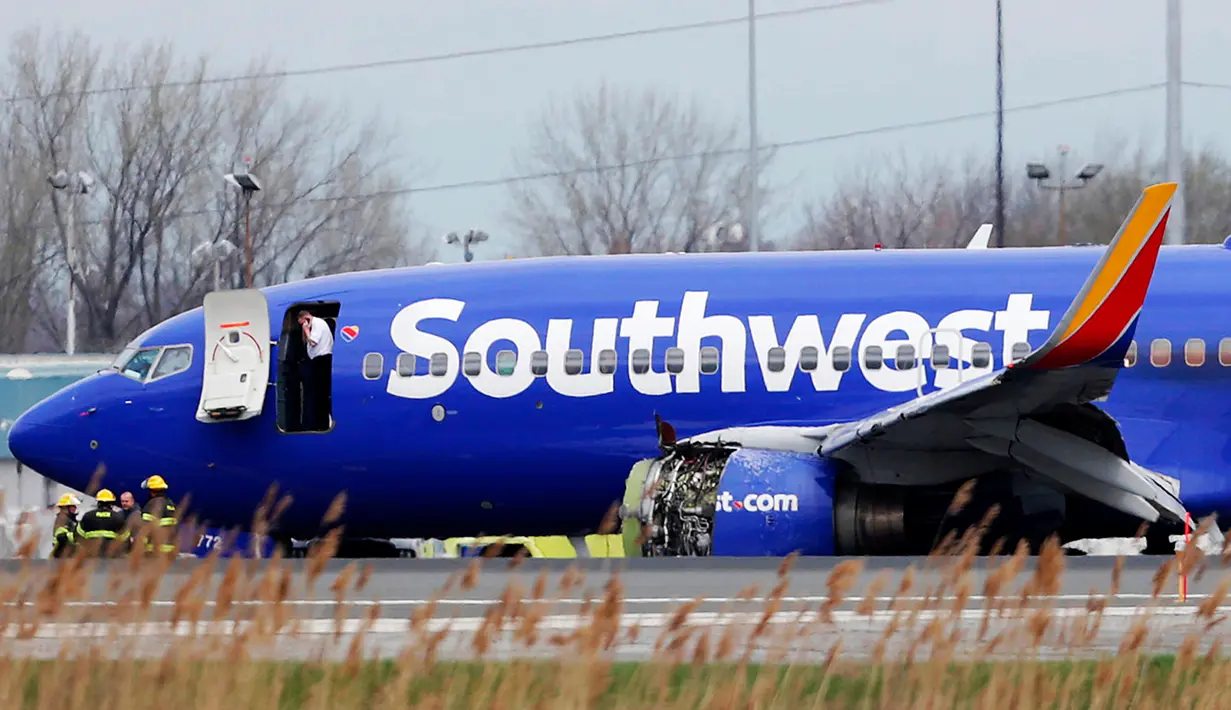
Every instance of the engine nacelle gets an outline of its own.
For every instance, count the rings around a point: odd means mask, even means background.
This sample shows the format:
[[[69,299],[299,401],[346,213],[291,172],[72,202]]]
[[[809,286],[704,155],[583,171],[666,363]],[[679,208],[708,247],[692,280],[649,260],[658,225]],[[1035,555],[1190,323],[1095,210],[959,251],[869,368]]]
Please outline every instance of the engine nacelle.
[[[926,554],[931,548],[956,488],[860,484],[848,463],[811,454],[710,443],[679,443],[664,457],[638,462],[629,476],[623,509],[626,556],[784,556],[796,551],[811,556]]]
[[[835,554],[834,515],[834,492],[841,462],[809,454],[742,448],[731,454],[722,470],[715,499],[712,554],[720,556],[784,556],[796,551],[803,555],[826,556]]]

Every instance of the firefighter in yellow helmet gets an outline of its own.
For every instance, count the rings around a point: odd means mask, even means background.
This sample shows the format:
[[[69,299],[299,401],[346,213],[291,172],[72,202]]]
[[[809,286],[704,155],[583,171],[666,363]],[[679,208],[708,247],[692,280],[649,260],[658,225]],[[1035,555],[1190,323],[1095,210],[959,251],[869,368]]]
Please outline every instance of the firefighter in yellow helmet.
[[[76,517],[77,508],[81,501],[75,496],[66,492],[57,502],[58,509],[53,532],[53,546],[50,558],[65,558],[70,556],[75,552],[77,540],[78,524]]]
[[[99,490],[95,497],[98,504],[96,509],[86,512],[82,517],[78,526],[79,534],[84,546],[89,553],[107,557],[116,557],[125,549],[128,532],[125,525],[125,516],[115,509],[116,499],[114,493],[107,489]]]
[[[172,554],[178,551],[178,545],[176,507],[167,494],[168,486],[165,480],[159,475],[153,475],[143,481],[141,487],[149,491],[151,495],[142,510],[142,522],[151,527],[146,536],[146,551],[151,553],[155,551]]]

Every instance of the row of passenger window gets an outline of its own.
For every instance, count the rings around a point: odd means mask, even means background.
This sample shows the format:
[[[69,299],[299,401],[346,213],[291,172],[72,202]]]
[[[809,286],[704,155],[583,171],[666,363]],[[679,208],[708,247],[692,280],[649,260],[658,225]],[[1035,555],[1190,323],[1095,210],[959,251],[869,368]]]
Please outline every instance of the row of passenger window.
[[[1201,338],[1190,338],[1183,344],[1183,354],[1185,365],[1192,367],[1199,367],[1204,365],[1207,357],[1207,343]],[[1156,339],[1150,342],[1149,353],[1149,362],[1155,367],[1166,367],[1170,365],[1172,360],[1173,346],[1169,339]],[[1231,367],[1231,337],[1220,339],[1217,349],[1217,356],[1220,366]],[[1135,365],[1138,359],[1138,344],[1133,340],[1125,359],[1125,366],[1130,367]]]
[[[1167,367],[1171,361],[1172,345],[1168,339],[1156,339],[1150,343],[1150,363],[1156,367]],[[891,362],[897,370],[912,370],[918,363],[914,344],[898,345]],[[699,367],[702,374],[714,374],[719,370],[720,352],[714,345],[700,348]],[[1184,345],[1185,363],[1195,368],[1205,362],[1205,341],[1191,338]],[[512,375],[517,365],[517,353],[512,350],[501,350],[496,355],[495,372],[503,377]],[[981,342],[972,346],[970,367],[981,369],[991,366],[992,352],[990,344]],[[579,349],[565,351],[563,368],[566,375],[580,375],[584,369],[585,353]],[[366,354],[363,364],[364,378],[379,379],[384,371],[383,354],[374,352]],[[820,361],[818,347],[808,346],[800,349],[798,367],[803,372],[816,371]],[[685,351],[673,346],[665,351],[665,366],[667,373],[678,374],[684,370]],[[852,366],[852,350],[845,346],[835,346],[831,353],[834,371],[845,372]],[[477,352],[468,352],[463,355],[462,372],[466,377],[476,377],[482,372],[483,356]],[[618,356],[615,350],[605,349],[599,352],[597,367],[598,373],[610,375],[616,373]],[[636,375],[650,372],[652,355],[648,349],[639,349],[632,352],[631,369]],[[949,346],[938,344],[933,347],[929,364],[935,369],[947,369],[952,363]],[[772,373],[786,370],[787,353],[784,347],[775,347],[768,350],[766,365]],[[873,370],[880,369],[886,362],[881,346],[869,346],[864,350],[865,368]],[[530,354],[530,370],[536,376],[546,376],[550,354],[540,350]],[[396,371],[403,377],[416,375],[416,356],[403,352],[396,359]],[[443,377],[448,372],[448,354],[436,352],[429,360],[429,374]],[[1231,338],[1225,338],[1219,343],[1218,356],[1221,366],[1231,366]],[[1027,342],[1018,342],[1011,347],[1011,360],[1015,362],[1025,358],[1033,350]],[[1137,343],[1133,340],[1126,358],[1125,366],[1132,367],[1137,361]]]

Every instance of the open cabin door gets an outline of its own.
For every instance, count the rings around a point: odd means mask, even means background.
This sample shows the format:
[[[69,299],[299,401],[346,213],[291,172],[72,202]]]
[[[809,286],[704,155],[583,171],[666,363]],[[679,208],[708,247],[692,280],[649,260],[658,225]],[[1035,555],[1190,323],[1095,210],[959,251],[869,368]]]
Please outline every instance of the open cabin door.
[[[205,360],[201,397],[196,417],[201,422],[241,421],[259,416],[262,412],[270,370],[270,320],[267,300],[261,291],[253,289],[210,292],[204,298],[205,332],[204,344]]]

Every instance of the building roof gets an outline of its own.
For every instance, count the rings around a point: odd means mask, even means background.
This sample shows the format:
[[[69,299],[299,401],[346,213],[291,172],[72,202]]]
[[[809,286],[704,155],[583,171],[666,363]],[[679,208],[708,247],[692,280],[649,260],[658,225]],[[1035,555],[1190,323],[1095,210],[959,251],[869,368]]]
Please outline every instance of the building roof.
[[[11,460],[13,456],[7,445],[8,430],[22,413],[43,399],[71,384],[110,365],[115,355],[0,355],[0,460]]]

